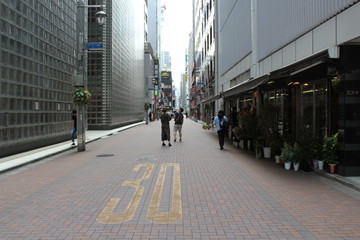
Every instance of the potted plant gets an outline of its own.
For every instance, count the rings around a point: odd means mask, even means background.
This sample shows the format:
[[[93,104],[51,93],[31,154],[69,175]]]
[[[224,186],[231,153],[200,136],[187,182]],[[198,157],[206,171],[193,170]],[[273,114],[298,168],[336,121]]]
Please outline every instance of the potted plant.
[[[338,152],[339,144],[339,133],[336,133],[331,136],[327,137],[326,137],[322,146],[324,160],[329,164],[330,168],[330,173],[335,173],[335,167],[339,160]]]
[[[234,142],[237,146],[237,147],[239,146],[240,138],[241,130],[239,126],[237,126],[232,129],[233,135],[233,140],[232,138],[233,144]]]
[[[259,128],[261,129],[261,133],[264,138],[264,157],[266,158],[270,158],[271,156],[271,140],[276,129],[278,111],[278,107],[274,106],[271,102],[266,102],[261,106],[260,110],[259,121]]]
[[[250,134],[251,128],[251,119],[253,114],[249,111],[251,110],[247,108],[244,108],[239,112],[238,117],[239,124],[240,130],[240,136],[243,141],[244,149],[250,149],[249,142],[250,138],[251,138]]]
[[[313,134],[313,127],[309,124],[304,123],[298,130],[298,136],[296,140],[296,141],[299,146],[299,158],[301,162],[301,169],[304,171],[310,171],[313,164],[313,154],[312,156],[313,151],[312,151],[314,139]],[[303,119],[302,122],[307,122],[307,121]]]
[[[315,141],[314,141],[312,145],[313,146],[312,151],[313,149],[313,153],[314,161],[313,159],[314,169],[318,168],[319,170],[323,170],[323,165],[324,161],[322,155],[322,148],[323,142]]]
[[[257,139],[256,141],[255,139],[255,145],[254,143],[255,148],[255,152],[257,160],[258,159],[260,159],[262,155],[263,145],[261,140]]]
[[[90,100],[92,95],[91,94],[87,89],[81,88],[79,88],[74,92],[73,97],[73,102],[78,105],[84,105],[88,104],[89,100]]]
[[[292,160],[295,172],[296,171],[298,171],[300,167],[300,163],[303,157],[303,153],[301,148],[299,144],[297,143],[295,143],[293,147],[293,156]]]
[[[207,124],[203,124],[202,127],[204,130],[210,130],[211,128],[211,126]]]
[[[280,158],[282,147],[284,143],[283,142],[283,137],[279,132],[275,132],[277,133],[274,133],[271,144],[271,148],[275,156],[276,163],[280,163]]]
[[[294,148],[289,143],[285,142],[283,148],[282,147],[281,157],[284,161],[285,167],[286,170],[290,170],[292,161],[293,161],[294,155]]]

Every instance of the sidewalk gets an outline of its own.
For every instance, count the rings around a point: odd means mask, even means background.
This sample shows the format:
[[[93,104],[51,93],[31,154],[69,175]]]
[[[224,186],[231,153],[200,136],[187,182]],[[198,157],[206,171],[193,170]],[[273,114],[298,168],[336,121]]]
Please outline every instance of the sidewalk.
[[[331,174],[325,171],[326,170],[313,169],[314,173],[331,180],[336,181],[355,190],[360,191],[360,176],[358,177],[344,177],[340,175],[335,174]],[[200,124],[204,124],[206,123],[199,120],[195,121],[198,122]],[[224,140],[227,141],[228,144],[231,144],[230,140],[228,138]]]
[[[18,154],[14,155],[8,157],[0,158],[0,173],[6,171],[13,169],[17,167],[49,157],[68,150],[74,148],[78,147],[71,145],[71,140],[59,143],[36,149]],[[135,127],[146,123],[144,122],[137,123],[110,130],[88,130],[86,133],[86,143],[92,142],[115,133],[123,131],[130,128]]]
[[[40,160],[77,147],[71,145],[70,141],[64,142],[52,145],[26,152],[3,158],[0,158],[0,173],[4,172],[29,163],[38,161]],[[330,174],[324,171],[315,169],[314,172],[317,174],[352,188],[360,192],[360,177],[345,177],[335,174]],[[145,124],[145,122],[141,122],[110,130],[88,130],[86,133],[86,143],[88,143],[125,130],[134,127]],[[203,124],[204,122],[198,121],[199,124]]]

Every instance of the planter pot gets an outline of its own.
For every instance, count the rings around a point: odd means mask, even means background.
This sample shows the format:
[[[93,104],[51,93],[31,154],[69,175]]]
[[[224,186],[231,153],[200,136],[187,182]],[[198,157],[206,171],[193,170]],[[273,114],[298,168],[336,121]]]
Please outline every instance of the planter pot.
[[[318,168],[319,170],[323,170],[324,161],[322,160],[318,160]]]
[[[291,168],[291,162],[285,162],[284,165],[286,170],[290,170]]]
[[[257,150],[256,150],[255,154],[256,152],[256,158],[259,159],[261,158],[262,154],[262,152]]]
[[[317,169],[318,167],[318,160],[313,160],[313,169]]]
[[[276,163],[280,163],[280,156],[276,155],[275,156]]]
[[[297,171],[298,171],[300,167],[300,163],[298,162],[299,163],[294,163],[294,170]]]
[[[334,174],[336,169],[336,164],[329,164],[330,172],[332,174]]]
[[[244,140],[240,140],[239,145],[241,149],[244,149]]]
[[[265,147],[263,148],[264,154],[264,158],[271,158],[271,147]]]

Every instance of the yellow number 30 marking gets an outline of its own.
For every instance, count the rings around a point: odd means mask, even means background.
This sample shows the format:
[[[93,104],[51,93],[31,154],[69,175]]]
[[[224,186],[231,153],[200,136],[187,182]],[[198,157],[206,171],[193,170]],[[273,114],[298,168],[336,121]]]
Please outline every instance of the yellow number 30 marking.
[[[168,163],[166,164],[162,164],[153,195],[152,196],[150,207],[147,214],[147,220],[158,223],[166,223],[178,221],[182,219],[181,187],[180,180],[180,164]],[[100,223],[117,224],[129,221],[132,219],[137,208],[145,188],[139,184],[149,178],[155,164],[137,164],[133,170],[134,171],[139,171],[142,167],[146,167],[146,171],[142,178],[123,182],[122,186],[130,186],[135,188],[135,191],[131,200],[126,209],[122,212],[113,212],[120,199],[118,198],[112,198],[107,204],[96,220]],[[159,209],[163,186],[167,167],[173,167],[173,185],[172,208],[171,212],[160,212]]]

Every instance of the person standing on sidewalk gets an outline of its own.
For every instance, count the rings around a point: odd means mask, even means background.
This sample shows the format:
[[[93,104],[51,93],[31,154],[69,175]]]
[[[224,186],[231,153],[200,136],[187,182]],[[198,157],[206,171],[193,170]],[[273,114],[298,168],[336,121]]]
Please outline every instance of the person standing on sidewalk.
[[[160,117],[161,123],[161,133],[162,143],[163,141],[162,146],[166,146],[165,141],[168,141],[168,146],[172,146],[170,142],[170,125],[169,123],[172,117],[167,113],[165,108],[164,108]]]
[[[77,131],[77,111],[75,110],[73,110],[72,113],[73,127],[71,131],[71,135],[72,145],[75,145],[74,138],[75,140],[75,135]]]
[[[182,127],[184,118],[183,113],[184,109],[182,108],[181,107],[179,111],[175,113],[174,124],[174,142],[176,142],[177,132],[178,130],[179,132],[179,140],[181,143],[182,139]]]
[[[223,110],[219,110],[218,114],[214,119],[213,124],[215,125],[218,135],[220,150],[223,150],[224,148],[224,140],[227,129],[228,124],[228,120],[226,116],[225,115]]]

